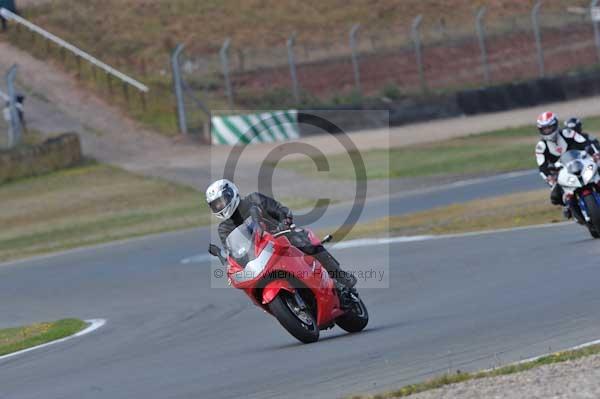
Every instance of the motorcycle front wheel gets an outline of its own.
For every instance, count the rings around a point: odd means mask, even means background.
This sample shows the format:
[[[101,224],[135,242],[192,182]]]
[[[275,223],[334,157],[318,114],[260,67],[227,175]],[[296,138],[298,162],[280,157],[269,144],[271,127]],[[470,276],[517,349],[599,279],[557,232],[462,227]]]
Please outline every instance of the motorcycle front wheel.
[[[311,343],[319,340],[319,329],[316,321],[310,309],[301,306],[293,293],[282,290],[273,301],[268,305],[271,312],[285,329],[298,340],[304,343]]]
[[[600,208],[596,201],[595,195],[591,194],[583,197],[587,209],[588,215],[590,219],[591,226],[595,232],[600,232]],[[592,229],[590,229],[590,233],[596,238],[592,232]]]
[[[590,233],[593,238],[600,238],[600,233],[597,232],[593,226],[589,225],[587,226]]]

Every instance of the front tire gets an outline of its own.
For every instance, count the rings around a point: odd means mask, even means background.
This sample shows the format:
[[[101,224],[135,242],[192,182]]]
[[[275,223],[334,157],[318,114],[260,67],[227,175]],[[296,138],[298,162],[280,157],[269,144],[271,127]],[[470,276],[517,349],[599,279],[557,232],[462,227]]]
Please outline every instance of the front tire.
[[[336,319],[336,324],[347,332],[354,333],[362,331],[368,323],[369,319],[368,311],[361,298],[356,294],[351,294],[353,297],[353,301],[352,308],[348,310],[345,314]]]
[[[310,309],[302,309],[295,298],[295,294],[282,290],[273,301],[269,303],[269,309],[279,322],[290,334],[303,343],[309,343],[316,342],[319,338],[319,330],[315,318]]]
[[[600,233],[597,232],[593,226],[587,225],[588,229],[592,237],[596,239],[599,238],[600,238]]]
[[[586,206],[588,215],[593,228],[596,232],[600,232],[600,207],[597,203],[594,194],[589,194],[591,195],[587,195],[583,198]],[[596,238],[592,232],[592,229],[590,229],[590,233]]]

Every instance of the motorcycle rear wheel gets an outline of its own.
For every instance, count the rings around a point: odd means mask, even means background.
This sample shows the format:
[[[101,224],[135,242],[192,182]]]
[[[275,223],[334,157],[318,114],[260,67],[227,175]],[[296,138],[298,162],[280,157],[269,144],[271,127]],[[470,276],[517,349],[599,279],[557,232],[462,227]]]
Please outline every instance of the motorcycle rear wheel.
[[[368,311],[361,298],[357,294],[353,298],[353,304],[351,309],[341,316],[336,319],[336,324],[341,328],[348,332],[353,333],[361,331],[365,328],[368,323],[369,319]]]
[[[287,291],[282,290],[273,301],[269,303],[269,308],[272,314],[276,317],[279,322],[290,334],[303,343],[309,343],[316,342],[319,338],[319,329],[316,321],[310,309],[302,309],[295,298],[295,295]]]

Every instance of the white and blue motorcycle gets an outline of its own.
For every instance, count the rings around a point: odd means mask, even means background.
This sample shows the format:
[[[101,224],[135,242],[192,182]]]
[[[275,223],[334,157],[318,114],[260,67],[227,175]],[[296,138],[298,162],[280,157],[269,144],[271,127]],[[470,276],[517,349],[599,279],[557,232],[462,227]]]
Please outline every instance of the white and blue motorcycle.
[[[578,223],[586,226],[594,238],[600,238],[600,176],[598,172],[598,166],[592,156],[585,151],[575,150],[571,150],[564,153],[554,165],[559,170],[557,182],[564,191],[564,201],[569,207],[574,217]]]

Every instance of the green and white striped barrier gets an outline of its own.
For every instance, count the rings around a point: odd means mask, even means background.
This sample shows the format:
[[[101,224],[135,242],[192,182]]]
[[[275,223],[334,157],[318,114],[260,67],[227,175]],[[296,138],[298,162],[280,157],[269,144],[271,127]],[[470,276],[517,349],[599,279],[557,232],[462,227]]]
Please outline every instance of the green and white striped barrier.
[[[289,140],[298,138],[299,135],[296,110],[289,110],[285,111],[277,111],[254,114],[223,116],[213,116],[211,119],[211,127],[212,143],[215,145],[244,145],[258,143],[272,142]]]

